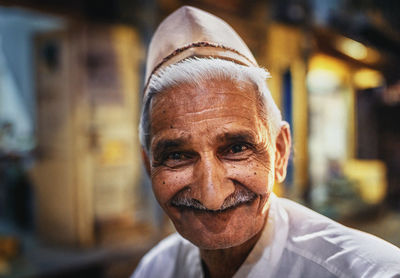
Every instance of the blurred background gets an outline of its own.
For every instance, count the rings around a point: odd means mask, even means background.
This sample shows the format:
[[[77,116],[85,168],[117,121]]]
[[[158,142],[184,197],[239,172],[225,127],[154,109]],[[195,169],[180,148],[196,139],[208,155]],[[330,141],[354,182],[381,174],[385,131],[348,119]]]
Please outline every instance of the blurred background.
[[[400,56],[400,1],[391,0],[340,0],[328,1],[306,0],[157,0],[83,0],[79,1],[19,0],[0,0],[0,277],[128,277],[144,253],[173,229],[155,201],[141,163],[137,129],[143,83],[146,47],[158,23],[170,13],[184,4],[189,4],[211,12],[227,21],[248,44],[260,64],[271,72],[272,78],[268,82],[273,95],[285,118],[291,125],[294,145],[286,183],[274,186],[277,194],[297,201],[346,225],[372,233],[400,247]]]

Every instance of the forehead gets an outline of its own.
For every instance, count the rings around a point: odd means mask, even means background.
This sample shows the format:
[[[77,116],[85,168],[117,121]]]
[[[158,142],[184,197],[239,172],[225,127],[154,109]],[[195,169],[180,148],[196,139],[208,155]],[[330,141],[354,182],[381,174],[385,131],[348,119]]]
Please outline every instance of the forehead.
[[[252,106],[256,104],[256,86],[249,82],[242,82],[238,83],[226,80],[219,80],[209,79],[198,84],[184,83],[177,85],[165,90],[154,97],[151,108],[153,113],[162,107],[168,110],[176,110],[167,106],[170,104],[182,105],[183,104],[187,105],[193,110],[201,110],[208,107],[215,106],[220,106],[221,108],[225,106],[240,106],[241,101],[246,101],[243,104],[247,105],[252,104]],[[217,101],[219,103],[214,103],[213,101]]]
[[[210,128],[217,129],[221,129],[221,132],[238,129],[247,129],[256,133],[259,121],[257,111],[258,99],[255,85],[247,82],[236,84],[231,81],[223,81],[209,80],[200,86],[196,86],[188,84],[182,84],[159,93],[152,101],[150,112],[151,112],[151,141],[160,137],[171,136],[178,133],[182,136],[199,135],[207,135],[209,134],[200,134],[210,132]]]

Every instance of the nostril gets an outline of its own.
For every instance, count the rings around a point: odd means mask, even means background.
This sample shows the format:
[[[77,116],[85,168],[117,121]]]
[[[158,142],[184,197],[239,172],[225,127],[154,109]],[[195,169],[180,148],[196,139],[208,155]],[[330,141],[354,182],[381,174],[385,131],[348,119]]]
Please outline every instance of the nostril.
[[[202,185],[201,192],[200,201],[207,209],[212,210],[219,210],[222,208],[225,201],[228,197],[232,195],[235,190],[235,185],[229,180],[221,179],[223,180],[215,182],[210,182],[203,186]]]

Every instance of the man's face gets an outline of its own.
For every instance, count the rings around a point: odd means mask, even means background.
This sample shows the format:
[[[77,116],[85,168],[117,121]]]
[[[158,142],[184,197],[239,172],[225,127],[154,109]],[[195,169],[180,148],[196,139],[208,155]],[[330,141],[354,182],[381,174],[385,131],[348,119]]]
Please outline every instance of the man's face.
[[[211,80],[199,88],[185,84],[171,88],[161,93],[153,99],[151,109],[151,135],[149,164],[148,166],[155,196],[174,224],[178,232],[200,248],[209,249],[218,249],[236,246],[245,242],[260,232],[264,225],[268,208],[268,201],[274,181],[275,157],[275,147],[268,135],[267,128],[257,112],[257,99],[254,86],[246,83],[239,87],[228,81],[215,81]]]

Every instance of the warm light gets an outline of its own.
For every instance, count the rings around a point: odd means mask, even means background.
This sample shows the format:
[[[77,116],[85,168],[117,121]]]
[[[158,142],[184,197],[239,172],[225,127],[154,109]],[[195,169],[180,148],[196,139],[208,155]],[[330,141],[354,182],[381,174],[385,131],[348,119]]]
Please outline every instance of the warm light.
[[[353,77],[353,81],[355,86],[360,89],[375,88],[383,85],[384,81],[384,79],[381,73],[375,70],[372,70],[367,68],[363,68],[355,72],[354,76]]]
[[[351,180],[355,181],[355,184],[357,187],[363,200],[369,204],[379,204],[383,200],[385,196],[387,191],[386,168],[385,164],[381,161],[377,160],[357,160],[353,159],[346,162],[343,169],[344,174]]]
[[[341,82],[340,78],[339,77],[336,72],[324,69],[312,69],[307,75],[307,84],[309,92],[314,93],[322,94],[325,93],[330,93],[334,91],[340,86]]]
[[[340,38],[342,39],[338,40],[337,45],[336,44],[337,49],[348,56],[358,60],[362,60],[366,58],[367,58],[368,52],[367,47],[366,47],[362,44],[358,42],[348,38]]]
[[[379,62],[381,56],[378,51],[375,50],[370,48],[367,48],[368,53],[366,59],[365,57],[364,61],[371,64]]]
[[[307,81],[308,91],[311,93],[316,93],[320,94],[327,93],[331,93],[335,91],[348,79],[349,73],[348,69],[345,64],[339,60],[329,56],[321,54],[318,54],[313,56],[310,60],[309,67],[309,71],[307,75]]]

